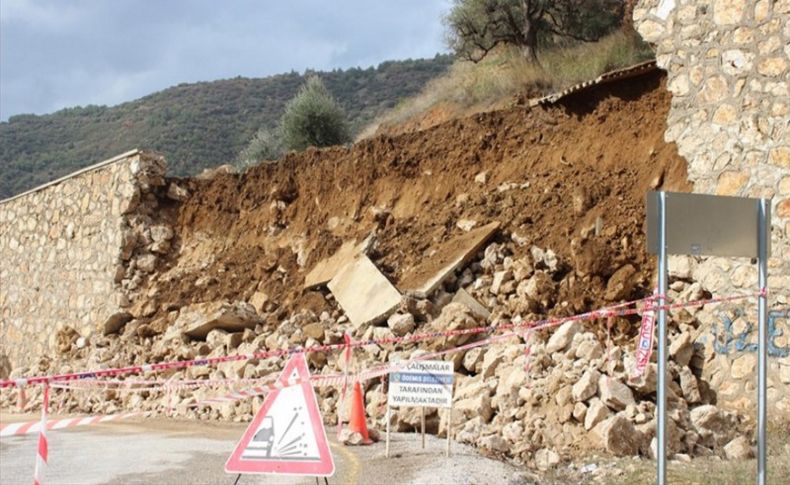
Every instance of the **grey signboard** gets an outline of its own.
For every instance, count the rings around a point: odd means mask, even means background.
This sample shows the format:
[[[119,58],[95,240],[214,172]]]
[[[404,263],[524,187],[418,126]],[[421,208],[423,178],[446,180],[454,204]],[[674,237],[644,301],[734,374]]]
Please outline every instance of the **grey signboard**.
[[[686,193],[666,192],[666,235],[667,253],[674,254],[707,255],[727,257],[758,257],[759,199]],[[648,251],[653,254],[658,254],[659,227],[658,214],[659,192],[649,192],[646,198]],[[770,230],[770,212],[766,216],[768,232]],[[767,236],[768,254],[770,256],[770,235]],[[771,204],[766,204],[769,210]]]

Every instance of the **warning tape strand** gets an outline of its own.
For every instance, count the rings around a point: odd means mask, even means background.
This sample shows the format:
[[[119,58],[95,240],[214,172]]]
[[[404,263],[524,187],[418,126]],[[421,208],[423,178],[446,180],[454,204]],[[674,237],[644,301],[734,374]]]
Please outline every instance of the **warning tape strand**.
[[[528,322],[508,323],[445,331],[428,332],[403,336],[338,343],[262,351],[249,354],[237,354],[226,356],[148,364],[63,374],[4,380],[0,381],[0,388],[21,387],[28,385],[42,385],[47,383],[100,378],[186,368],[194,366],[212,365],[229,362],[287,356],[297,353],[325,352],[376,345],[393,345],[413,343],[434,339],[521,329],[535,331],[573,321],[580,321],[611,317],[635,315],[647,310],[673,309],[752,298],[755,294],[744,294],[658,306],[651,303],[655,300],[653,296],[598,309],[571,316],[550,318]],[[643,302],[648,304],[641,308],[626,308]]]

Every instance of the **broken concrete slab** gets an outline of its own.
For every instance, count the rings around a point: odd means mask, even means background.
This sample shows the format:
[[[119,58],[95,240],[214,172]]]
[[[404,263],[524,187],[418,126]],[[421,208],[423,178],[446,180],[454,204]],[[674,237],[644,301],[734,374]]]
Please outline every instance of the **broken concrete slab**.
[[[399,286],[404,293],[420,298],[426,298],[459,268],[468,263],[482,246],[493,236],[500,226],[499,222],[493,222],[449,240],[441,244],[436,248],[435,255],[419,264],[405,271]]]
[[[453,303],[460,303],[466,306],[476,315],[486,320],[490,317],[490,311],[464,289],[460,288],[455,294],[452,300]]]
[[[340,271],[346,266],[354,261],[361,255],[366,255],[372,243],[372,238],[370,236],[360,243],[353,241],[347,241],[330,257],[318,262],[305,277],[303,288],[308,289],[325,285]]]
[[[378,269],[372,261],[365,255],[361,255],[351,263],[347,265],[328,282],[328,287],[354,326],[358,328],[364,325],[378,323],[384,320],[396,310],[401,301],[401,294]]]
[[[219,329],[231,332],[238,332],[248,328],[252,329],[261,321],[254,307],[250,303],[240,302],[217,301],[212,302],[193,304],[182,308],[174,325],[183,334],[194,339],[205,339],[209,332],[214,329]]]

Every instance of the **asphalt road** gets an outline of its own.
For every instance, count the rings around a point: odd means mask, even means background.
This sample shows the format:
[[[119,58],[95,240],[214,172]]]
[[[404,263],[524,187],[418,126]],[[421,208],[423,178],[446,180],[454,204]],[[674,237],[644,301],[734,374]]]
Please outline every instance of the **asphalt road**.
[[[237,477],[224,473],[224,464],[247,424],[210,423],[159,419],[148,419],[74,428],[49,432],[49,463],[45,475],[45,484],[233,484]],[[415,484],[506,484],[519,475],[518,471],[507,464],[480,456],[475,449],[454,442],[452,458],[445,458],[443,440],[428,436],[426,449],[421,449],[418,434],[393,434],[390,459],[386,458],[383,442],[363,447],[344,447],[329,438],[337,472],[327,480],[331,484],[377,484],[392,483]],[[0,484],[29,484],[32,480],[35,458],[37,435],[0,438]],[[315,477],[243,475],[237,484],[316,484]]]

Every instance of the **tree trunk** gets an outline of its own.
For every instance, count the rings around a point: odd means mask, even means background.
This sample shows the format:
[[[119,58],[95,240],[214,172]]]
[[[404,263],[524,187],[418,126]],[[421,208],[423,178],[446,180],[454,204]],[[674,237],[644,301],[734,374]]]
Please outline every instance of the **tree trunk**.
[[[623,31],[628,34],[635,34],[633,19],[633,13],[636,1],[637,0],[625,0],[623,13],[622,24],[621,26]]]
[[[522,56],[530,63],[535,64],[539,63],[537,56],[537,33],[534,22],[530,15],[531,0],[522,0],[523,20],[522,42],[521,43],[520,48]]]

